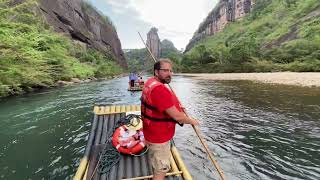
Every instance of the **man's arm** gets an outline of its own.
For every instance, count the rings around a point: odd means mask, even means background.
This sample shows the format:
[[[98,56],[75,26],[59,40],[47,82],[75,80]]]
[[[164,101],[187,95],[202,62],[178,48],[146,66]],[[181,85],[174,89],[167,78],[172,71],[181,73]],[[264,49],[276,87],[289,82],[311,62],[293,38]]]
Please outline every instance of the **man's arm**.
[[[173,106],[169,108],[164,111],[171,117],[180,123],[186,124],[199,125],[199,123],[196,119],[190,118],[185,115],[185,113],[178,111],[176,107],[174,106]]]

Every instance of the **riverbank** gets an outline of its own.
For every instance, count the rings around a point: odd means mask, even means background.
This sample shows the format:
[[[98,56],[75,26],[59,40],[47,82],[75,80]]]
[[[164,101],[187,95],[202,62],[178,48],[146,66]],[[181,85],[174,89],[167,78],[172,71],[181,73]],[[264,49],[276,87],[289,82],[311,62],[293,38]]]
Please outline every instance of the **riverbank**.
[[[109,76],[102,78],[96,78],[94,77],[86,79],[81,80],[77,78],[71,78],[71,80],[69,81],[64,81],[60,80],[58,81],[52,86],[50,87],[53,87],[66,86],[75,84],[86,83],[93,81],[97,81],[108,80],[116,78],[125,77],[123,76],[128,76],[128,73],[122,73],[124,74]]]
[[[85,79],[73,78],[70,79],[70,81],[64,81],[60,80],[49,86],[45,86],[29,87],[29,88],[25,90],[21,89],[21,91],[12,93],[5,94],[1,94],[1,91],[0,94],[0,99],[12,96],[17,96],[29,93],[38,92],[40,92],[44,90],[62,87],[66,86],[70,86],[84,83],[88,83],[92,81],[100,81],[109,80],[117,78],[122,78],[120,77],[128,76],[128,73],[122,73],[122,74],[110,76],[108,76],[101,78],[97,78],[93,77]]]
[[[318,72],[305,72],[301,73],[295,72],[275,72],[273,73],[214,73],[210,74],[206,73],[197,73],[193,74],[189,73],[184,73],[178,74],[176,75],[180,75],[189,76],[198,79],[223,80],[248,80],[260,82],[264,83],[279,84],[294,85],[298,86],[315,87],[320,87],[320,73]]]

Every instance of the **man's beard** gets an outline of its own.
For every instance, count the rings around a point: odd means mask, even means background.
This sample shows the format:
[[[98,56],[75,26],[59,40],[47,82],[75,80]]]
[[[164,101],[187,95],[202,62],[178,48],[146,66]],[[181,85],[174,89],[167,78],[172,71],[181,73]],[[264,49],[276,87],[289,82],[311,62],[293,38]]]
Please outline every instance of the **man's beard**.
[[[160,82],[164,84],[169,84],[171,81],[171,77],[169,77],[165,79],[160,79]]]

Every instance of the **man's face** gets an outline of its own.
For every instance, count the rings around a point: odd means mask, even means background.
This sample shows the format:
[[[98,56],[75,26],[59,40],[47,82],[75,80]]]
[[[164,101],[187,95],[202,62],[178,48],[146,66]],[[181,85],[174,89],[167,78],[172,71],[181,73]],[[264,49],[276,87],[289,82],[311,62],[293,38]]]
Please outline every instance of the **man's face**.
[[[171,81],[172,76],[173,72],[172,71],[172,67],[170,63],[161,63],[160,70],[155,70],[156,77],[160,80],[160,82],[164,83],[165,84],[169,84]]]

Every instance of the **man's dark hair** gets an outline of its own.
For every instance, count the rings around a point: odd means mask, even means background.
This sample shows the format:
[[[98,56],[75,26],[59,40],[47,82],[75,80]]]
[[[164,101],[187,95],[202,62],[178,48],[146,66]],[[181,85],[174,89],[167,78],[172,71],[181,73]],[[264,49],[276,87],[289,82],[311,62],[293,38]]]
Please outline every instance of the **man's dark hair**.
[[[170,59],[166,58],[163,58],[159,59],[156,63],[155,61],[154,68],[154,76],[155,74],[155,70],[160,70],[161,68],[161,64],[164,63],[168,63],[172,65],[172,61]]]

